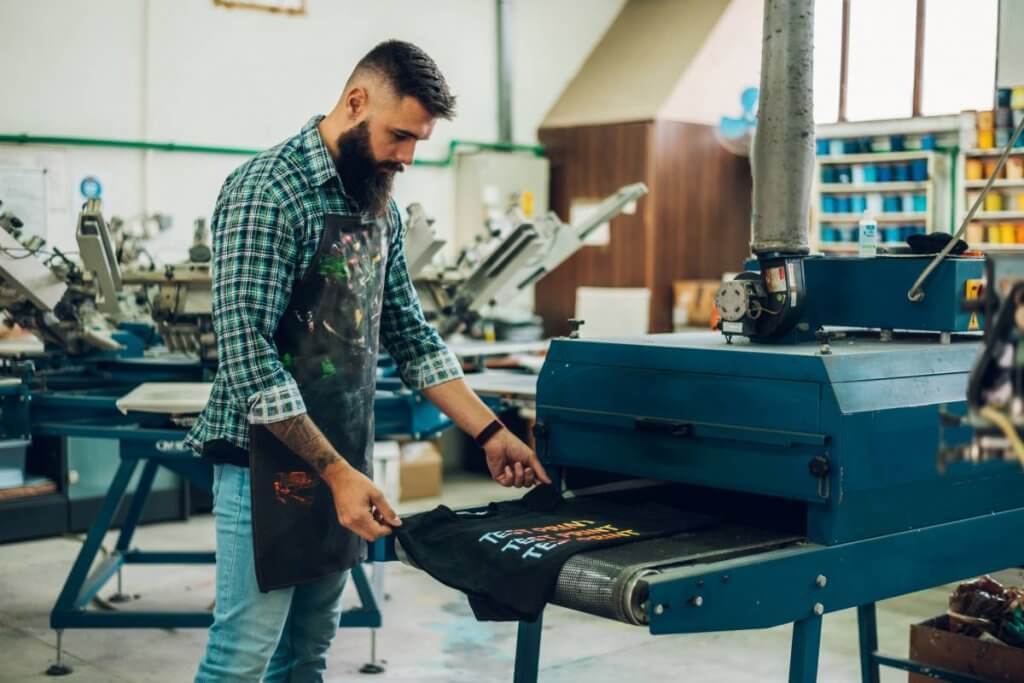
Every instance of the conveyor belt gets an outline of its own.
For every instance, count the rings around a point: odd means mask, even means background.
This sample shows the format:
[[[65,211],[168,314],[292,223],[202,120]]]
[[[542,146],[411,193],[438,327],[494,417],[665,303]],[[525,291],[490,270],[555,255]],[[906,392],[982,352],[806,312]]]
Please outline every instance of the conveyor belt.
[[[793,535],[733,524],[723,524],[665,538],[638,542],[577,554],[568,560],[560,572],[552,603],[571,609],[636,625],[645,625],[647,621],[645,606],[648,591],[645,578],[682,565],[715,562],[739,556],[758,553],[798,542],[802,539]],[[416,566],[396,541],[395,548],[398,557],[403,563]]]

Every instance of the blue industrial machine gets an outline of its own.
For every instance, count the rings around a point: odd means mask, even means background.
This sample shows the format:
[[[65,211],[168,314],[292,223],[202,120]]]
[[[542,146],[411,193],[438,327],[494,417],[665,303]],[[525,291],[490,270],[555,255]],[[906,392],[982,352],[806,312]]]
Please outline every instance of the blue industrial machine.
[[[808,256],[807,221],[814,141],[811,75],[813,0],[765,2],[760,107],[754,149],[753,263],[717,294],[721,332],[599,340],[578,338],[553,340],[538,382],[536,439],[539,458],[565,489],[580,495],[611,488],[627,500],[654,500],[715,521],[684,534],[577,554],[562,567],[552,599],[555,604],[647,628],[654,635],[764,628],[793,623],[789,681],[815,682],[823,615],[852,607],[858,610],[863,681],[878,683],[880,664],[921,672],[921,666],[877,652],[876,601],[1024,563],[1024,550],[1011,541],[1024,533],[1024,471],[1002,458],[940,461],[960,415],[967,414],[968,378],[981,348],[979,309],[964,311],[964,300],[977,293],[985,273],[982,258],[946,257],[954,242],[935,257],[905,254],[867,258]],[[515,676],[517,683],[537,681],[541,620],[519,624]],[[1005,361],[998,360],[986,389],[1005,383]],[[685,649],[679,663],[685,677]]]

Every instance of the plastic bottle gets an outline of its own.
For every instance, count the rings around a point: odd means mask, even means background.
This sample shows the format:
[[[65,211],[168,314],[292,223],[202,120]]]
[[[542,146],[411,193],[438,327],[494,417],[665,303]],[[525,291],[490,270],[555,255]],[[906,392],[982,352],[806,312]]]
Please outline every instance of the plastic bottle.
[[[862,218],[859,222],[859,227],[858,234],[859,256],[863,258],[868,257],[875,257],[877,253],[878,237],[878,225],[876,220],[871,212],[865,212]]]

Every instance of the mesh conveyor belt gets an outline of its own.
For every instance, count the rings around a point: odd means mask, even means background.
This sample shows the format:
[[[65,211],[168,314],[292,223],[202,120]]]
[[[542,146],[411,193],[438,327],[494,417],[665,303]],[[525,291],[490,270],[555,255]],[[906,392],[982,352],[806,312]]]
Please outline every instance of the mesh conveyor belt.
[[[638,542],[577,554],[569,559],[560,572],[552,603],[571,609],[636,625],[646,625],[645,603],[647,595],[647,586],[643,579],[669,568],[687,564],[711,562],[764,551],[801,540],[793,535],[738,525],[721,525],[664,538]],[[396,553],[403,563],[415,566],[397,542]]]

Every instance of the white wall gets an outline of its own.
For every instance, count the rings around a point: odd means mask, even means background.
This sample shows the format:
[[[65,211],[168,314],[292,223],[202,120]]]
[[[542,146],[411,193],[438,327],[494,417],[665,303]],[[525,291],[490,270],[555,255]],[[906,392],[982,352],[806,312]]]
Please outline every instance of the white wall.
[[[495,3],[484,0],[433,0],[428,4],[405,0],[309,0],[307,16],[293,17],[215,7],[211,0],[0,0],[0,21],[5,39],[0,44],[0,83],[4,84],[4,105],[0,109],[0,133],[132,139],[249,148],[267,147],[297,132],[309,117],[332,107],[355,61],[379,40],[395,37],[418,43],[437,61],[459,98],[459,117],[453,122],[439,122],[431,141],[419,145],[419,157],[443,157],[451,138],[492,141],[496,138]],[[58,245],[71,246],[80,178],[95,174],[104,184],[105,212],[130,218],[161,211],[174,217],[174,229],[152,247],[165,260],[180,258],[186,250],[194,217],[209,216],[222,180],[245,157],[89,148],[0,145],[0,165],[47,167],[50,179],[49,237]],[[514,0],[514,117],[516,142],[534,143],[539,122],[622,7],[624,0]],[[396,196],[401,206],[418,200],[435,216],[441,232],[450,229],[453,213],[452,172],[446,168],[414,167],[398,178]]]

